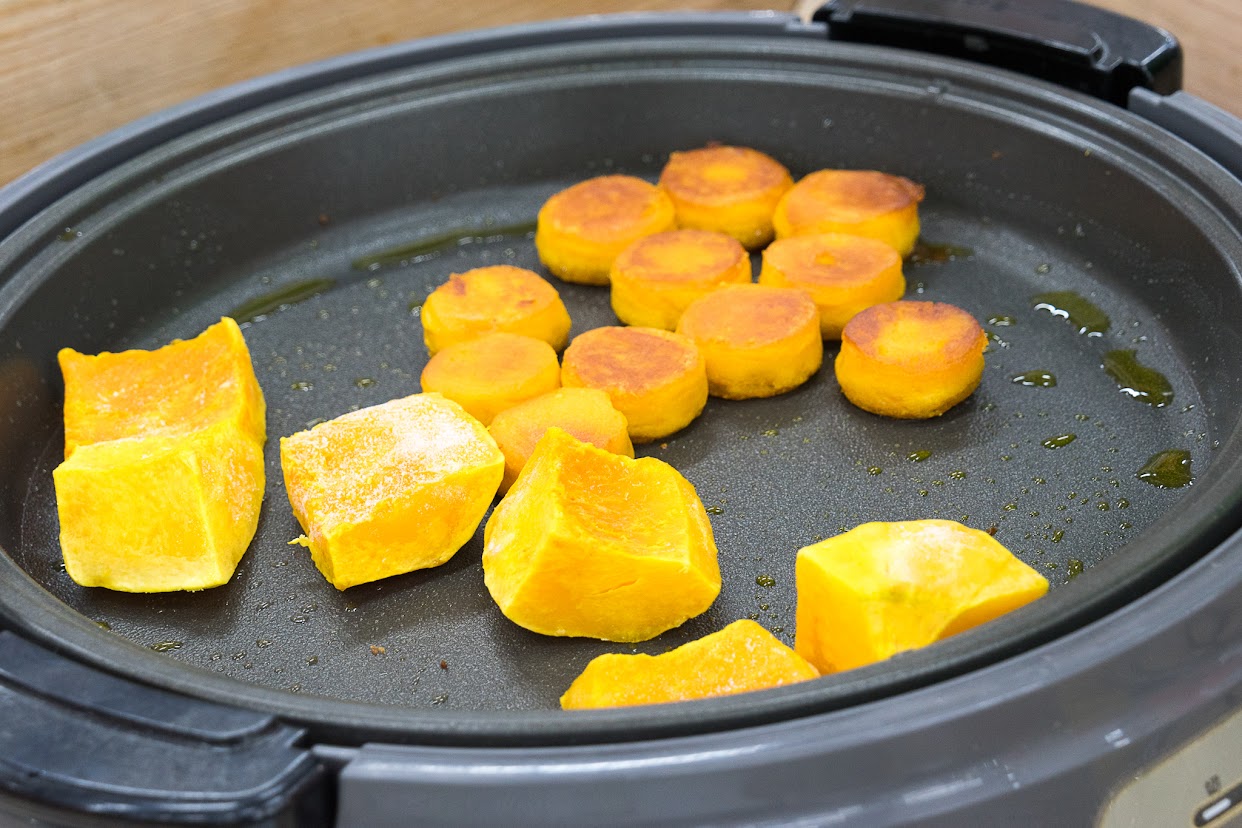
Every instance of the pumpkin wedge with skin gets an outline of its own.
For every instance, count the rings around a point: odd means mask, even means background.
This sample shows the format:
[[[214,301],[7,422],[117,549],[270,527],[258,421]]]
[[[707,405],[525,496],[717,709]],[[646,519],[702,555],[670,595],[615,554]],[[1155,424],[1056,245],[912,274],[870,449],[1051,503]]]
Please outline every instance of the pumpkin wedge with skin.
[[[265,405],[240,328],[227,317],[194,338],[149,351],[134,350],[88,356],[66,348],[58,355],[65,381],[66,460],[53,472],[66,571],[77,584],[131,592],[198,590],[227,583],[255,533],[264,489]]]
[[[924,646],[996,618],[1046,594],[1048,581],[1008,551],[988,533],[948,520],[920,520],[893,523],[871,522],[798,551],[796,562],[797,602],[796,650],[823,673],[851,669],[889,658],[899,652]]]
[[[551,428],[540,440],[518,479],[487,522],[484,538],[483,567],[486,587],[506,617],[528,630],[551,636],[580,636],[634,643],[651,638],[707,610],[719,593],[721,582],[712,530],[705,511],[691,484],[671,466],[653,458],[631,459],[585,444],[558,428]]]
[[[310,549],[313,560],[326,579],[339,589],[445,563],[472,537],[495,494],[503,473],[504,457],[484,427],[457,404],[433,392],[410,396],[346,414],[281,440],[281,462],[290,503],[306,535],[295,541]]]
[[[754,621],[744,619],[732,623],[721,630],[657,656],[642,654],[604,654],[592,660],[559,700],[563,709],[589,709],[662,703],[714,697],[775,687],[815,678],[820,674],[812,665]]]

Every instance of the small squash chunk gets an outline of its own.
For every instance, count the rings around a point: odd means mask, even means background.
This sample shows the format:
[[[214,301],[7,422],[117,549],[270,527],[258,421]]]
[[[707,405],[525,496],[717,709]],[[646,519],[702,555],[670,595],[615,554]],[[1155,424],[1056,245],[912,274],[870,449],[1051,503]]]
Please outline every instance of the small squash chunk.
[[[493,333],[449,346],[431,357],[420,376],[423,392],[436,392],[456,402],[486,426],[502,411],[524,401],[555,390],[560,384],[560,370],[555,351],[545,341],[511,333]]]
[[[825,674],[884,660],[901,651],[925,646],[993,619],[1046,594],[1048,581],[1012,554],[987,533],[949,520],[921,520],[891,523],[870,522],[798,551],[796,562],[797,604],[796,650]]]
[[[748,249],[759,249],[773,238],[772,218],[778,201],[793,184],[789,171],[773,158],[754,149],[720,145],[683,152],[672,152],[658,182],[674,203],[679,227],[718,231],[731,235]]]
[[[496,508],[485,529],[483,563],[486,586],[505,616],[526,629],[551,636],[582,636],[629,643],[649,639],[707,610],[719,593],[721,582],[715,545],[707,515],[692,485],[670,465],[653,458],[633,459],[595,448],[554,427],[543,436],[511,490]]]
[[[592,660],[560,698],[562,709],[590,709],[674,702],[728,695],[780,686],[816,678],[820,674],[813,666],[753,620],[739,620],[718,631],[657,656],[642,654],[604,654]]]
[[[820,233],[841,233],[872,238],[888,244],[904,257],[912,251],[919,233],[918,205],[924,197],[924,188],[906,178],[875,171],[847,170],[821,170],[805,176],[785,194],[776,208],[773,219],[777,238]]]
[[[131,592],[197,590],[222,585],[230,579],[256,530],[264,488],[265,405],[240,328],[227,317],[192,339],[174,342],[157,350],[85,355],[66,348],[58,354],[65,380],[66,459],[53,473],[66,571],[77,584]]]
[[[674,229],[676,225],[673,205],[664,191],[639,178],[623,175],[609,175],[586,180],[553,195],[538,213],[535,244],[540,259],[552,274],[565,281],[606,286],[614,259],[630,244],[645,236]]]
[[[981,381],[987,338],[977,321],[965,311],[947,303],[900,301],[872,306],[853,317],[843,329],[841,348],[834,367],[842,392],[855,405],[874,414],[905,419],[920,419],[938,416],[973,393]]]
[[[744,248],[731,235],[703,230],[676,230],[645,237],[626,248],[615,261],[611,274],[611,304],[618,317],[624,324],[674,330],[681,315],[691,302],[725,284],[749,283],[751,279],[750,260]]]
[[[281,440],[281,463],[290,504],[306,535],[296,542],[308,547],[319,571],[339,590],[395,575],[443,564],[473,535],[492,500],[503,475],[504,458],[487,431],[460,406],[436,393],[414,395],[355,411]]]
[[[822,366],[823,352],[818,311],[809,294],[802,290],[753,284],[724,287],[696,301],[687,309],[678,326],[678,332],[692,340],[699,348],[705,359],[710,394],[728,399],[744,399],[774,396],[794,389],[811,377]]]
[[[824,340],[839,340],[845,324],[858,312],[872,305],[899,300],[906,290],[901,258],[893,248],[881,242],[863,237],[838,234],[816,234],[786,238],[775,242],[764,250],[759,283],[804,289],[811,295],[819,311],[821,335]]]
[[[502,494],[507,492],[526,463],[539,440],[550,427],[559,427],[577,439],[604,450],[630,457],[635,456],[625,417],[613,407],[606,392],[587,388],[562,388],[555,391],[521,403],[498,414],[489,427],[489,431],[505,456],[505,472],[499,489]]]
[[[238,431],[262,443],[266,437],[264,401],[241,330],[235,321],[226,317],[190,340],[178,340],[152,351],[135,350],[88,355],[66,348],[57,354],[65,385],[65,458],[71,456],[78,446],[112,440],[168,434],[186,434],[222,422],[232,422]]]
[[[504,332],[528,336],[545,341],[558,351],[566,346],[571,325],[569,314],[555,288],[532,270],[506,265],[494,265],[451,274],[448,281],[434,290],[425,300],[420,313],[427,349],[433,355],[447,346],[495,332]]]
[[[636,443],[644,443],[670,435],[688,425],[702,412],[709,394],[705,363],[697,347],[686,337],[659,329],[635,327],[602,327],[585,332],[574,339],[565,351],[562,368],[562,384],[567,387],[586,387],[605,391],[616,409],[626,417],[631,439]]]

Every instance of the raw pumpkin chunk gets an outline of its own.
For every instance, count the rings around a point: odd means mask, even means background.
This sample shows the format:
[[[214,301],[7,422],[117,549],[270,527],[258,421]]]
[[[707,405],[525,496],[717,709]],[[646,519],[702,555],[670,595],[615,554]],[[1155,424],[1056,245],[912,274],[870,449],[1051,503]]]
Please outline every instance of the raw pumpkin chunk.
[[[484,425],[488,425],[498,413],[519,403],[554,390],[560,386],[560,368],[555,351],[546,341],[509,333],[494,333],[451,345],[434,355],[425,366],[420,378],[423,392],[436,392],[457,403]]]
[[[498,414],[489,427],[489,431],[505,456],[505,472],[500,488],[502,494],[508,491],[544,433],[553,426],[561,428],[577,439],[613,453],[634,457],[634,449],[628,433],[626,418],[613,407],[606,392],[585,388],[563,388],[519,404]]]
[[[753,620],[738,620],[721,630],[657,656],[642,654],[604,654],[592,660],[560,698],[562,709],[588,709],[662,703],[714,697],[775,687],[815,678],[820,674],[813,666]]]
[[[669,465],[653,458],[632,459],[593,447],[554,427],[543,436],[511,490],[495,509],[485,528],[483,562],[486,586],[505,616],[524,628],[546,635],[590,637],[629,643],[649,639],[707,610],[719,593],[721,583],[715,543],[706,513],[692,485]]]
[[[924,197],[924,188],[906,178],[875,171],[851,170],[821,170],[805,176],[783,196],[775,211],[773,219],[777,238],[820,233],[841,233],[872,238],[888,244],[904,257],[911,252],[919,234],[918,205]]]
[[[881,242],[863,237],[840,234],[817,234],[786,238],[775,242],[764,250],[759,283],[804,289],[811,295],[819,311],[821,335],[824,340],[840,340],[842,328],[858,312],[873,305],[900,299],[906,290],[901,258],[893,248]]]
[[[565,347],[571,325],[570,317],[555,288],[532,270],[506,265],[494,265],[451,274],[448,281],[434,290],[424,302],[420,313],[427,349],[433,355],[447,346],[495,332],[504,332],[529,336],[546,342],[558,351]]]
[[[190,340],[178,340],[152,351],[135,350],[88,355],[66,348],[57,354],[65,385],[65,457],[71,456],[78,446],[110,440],[166,434],[185,434],[226,421],[236,424],[238,431],[262,443],[265,438],[265,405],[242,333],[234,320],[226,317]]]
[[[676,224],[673,204],[664,191],[639,178],[622,175],[609,175],[586,180],[553,195],[538,213],[535,243],[539,257],[552,274],[568,282],[607,285],[613,261],[630,244],[645,236],[674,229]]]
[[[66,348],[58,354],[65,380],[66,459],[53,473],[61,528],[60,539],[67,573],[77,584],[133,592],[197,590],[227,583],[255,533],[264,487],[265,405],[242,334],[233,320],[225,318],[194,338],[149,351],[134,350],[88,356]]]
[[[922,647],[988,621],[1045,595],[1048,581],[1008,551],[989,534],[946,519],[889,523],[873,522],[799,550],[796,561],[797,605],[796,650],[823,673],[845,670],[886,659],[898,652]]]
[[[281,440],[281,463],[290,504],[306,535],[295,541],[308,548],[319,571],[338,589],[445,563],[471,538],[494,496],[503,473],[504,458],[487,431],[460,406],[436,393],[414,395],[352,412]]]
[[[770,397],[792,390],[810,378],[822,366],[823,352],[818,311],[809,294],[802,290],[753,284],[726,286],[695,301],[684,313],[678,325],[678,332],[692,340],[704,355],[710,394],[730,399]]]
[[[835,363],[835,372],[842,391],[853,404],[872,413],[902,419],[917,419],[938,416],[965,399],[978,387],[982,376],[987,338],[977,321],[965,311],[947,303],[900,301],[872,306],[855,315],[843,328],[841,348]]]
[[[631,438],[636,443],[648,442],[671,434],[685,427],[702,412],[709,394],[705,363],[697,347],[686,337],[659,329],[635,327],[602,327],[585,332],[574,339],[564,353],[561,378],[563,386],[593,388],[607,392],[614,407],[626,417]]]
[[[618,318],[625,324],[673,330],[685,309],[691,302],[725,284],[751,282],[750,260],[744,248],[730,235],[702,230],[676,230],[644,237],[626,248],[615,261],[611,273],[611,304]]]
[[[758,249],[773,238],[772,218],[777,202],[794,183],[787,169],[771,157],[754,149],[720,145],[683,152],[672,152],[658,183],[669,195],[675,207],[678,224],[682,227],[727,233],[749,249]]]

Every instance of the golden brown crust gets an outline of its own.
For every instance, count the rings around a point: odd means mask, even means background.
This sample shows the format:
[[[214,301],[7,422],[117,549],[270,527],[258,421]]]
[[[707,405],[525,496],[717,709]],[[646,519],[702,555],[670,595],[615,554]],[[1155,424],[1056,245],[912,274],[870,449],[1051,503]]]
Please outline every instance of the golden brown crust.
[[[657,187],[636,177],[620,175],[593,178],[570,187],[552,196],[540,211],[539,222],[552,225],[558,231],[600,240],[627,236],[633,233],[636,226],[641,225],[663,196]]]
[[[618,274],[632,280],[691,283],[700,281],[710,283],[719,280],[720,276],[746,257],[745,249],[732,237],[718,232],[690,229],[682,229],[646,236],[628,247],[614,263],[614,280]]]
[[[682,377],[701,360],[695,345],[682,336],[657,329],[629,327],[603,327],[588,331],[575,338],[565,352],[564,362],[587,387],[610,388],[631,393],[639,393],[645,389],[659,387]]]
[[[842,333],[842,341],[848,341],[868,358],[889,364],[916,365],[925,363],[954,364],[982,351],[987,339],[977,321],[967,312],[951,304],[937,302],[899,301],[872,306],[858,313],[846,325]]]
[[[785,197],[784,208],[789,223],[794,226],[807,225],[826,219],[841,221],[859,221],[909,208],[921,202],[924,196],[924,187],[908,179],[876,171],[854,170],[821,170],[808,175],[796,184]]]
[[[750,347],[782,341],[812,322],[818,327],[818,312],[811,298],[803,290],[754,284],[746,284],[722,288],[698,300],[688,308],[679,325],[679,332],[697,341],[720,341],[736,346]]]
[[[710,146],[700,149],[672,153],[659,179],[660,185],[676,198],[702,203],[728,203],[755,198],[775,188],[786,188],[791,179],[785,167],[766,154],[750,148],[729,146]]]

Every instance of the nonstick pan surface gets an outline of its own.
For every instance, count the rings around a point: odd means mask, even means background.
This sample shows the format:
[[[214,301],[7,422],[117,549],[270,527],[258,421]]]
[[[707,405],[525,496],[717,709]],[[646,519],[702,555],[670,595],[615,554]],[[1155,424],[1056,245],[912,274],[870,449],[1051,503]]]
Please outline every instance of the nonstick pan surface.
[[[393,72],[292,98],[196,131],[128,161],[75,191],[0,244],[0,416],[5,418],[0,608],[11,623],[75,656],[173,689],[275,711],[343,739],[383,738],[497,744],[634,738],[741,724],[877,699],[1036,646],[1137,596],[1205,552],[1237,521],[1240,273],[1239,187],[1203,157],[1121,112],[1015,77],[884,50],[770,39],[654,38],[526,50]],[[496,262],[540,269],[530,236],[536,210],[551,193],[588,176],[620,171],[654,179],[669,152],[713,141],[753,146],[773,154],[798,176],[822,167],[880,168],[925,183],[923,260],[907,262],[908,298],[953,302],[971,312],[993,336],[981,389],[943,417],[922,423],[885,420],[855,409],[839,394],[827,345],[824,369],[802,389],[768,401],[713,401],[689,429],[638,451],[668,461],[691,480],[711,514],[725,585],[708,613],[640,646],[536,636],[503,619],[483,587],[481,531],[445,566],[336,592],[290,540],[300,534],[283,489],[277,439],[347,411],[416,392],[425,357],[417,306],[449,273]],[[55,349],[120,350],[189,337],[227,313],[250,318],[244,331],[268,405],[267,490],[258,534],[229,585],[197,594],[132,595],[75,586],[61,568],[51,471],[63,454]],[[944,517],[987,529],[1054,584],[1050,596],[997,622],[893,661],[783,690],[684,705],[572,715],[555,711],[557,697],[592,656],[605,652],[661,652],[747,616],[793,643],[796,549],[863,521]],[[1173,401],[1156,408],[1126,395],[1101,367],[1105,353],[1126,348],[1172,383]],[[1036,295],[1070,290],[1105,311],[1111,326],[1096,336],[1037,306]],[[606,290],[557,283],[578,332],[614,322]],[[1188,450],[1196,481],[1186,488],[1158,488],[1135,475],[1153,453]],[[1035,369],[1055,374],[1056,387],[1027,387],[1012,378]]]

